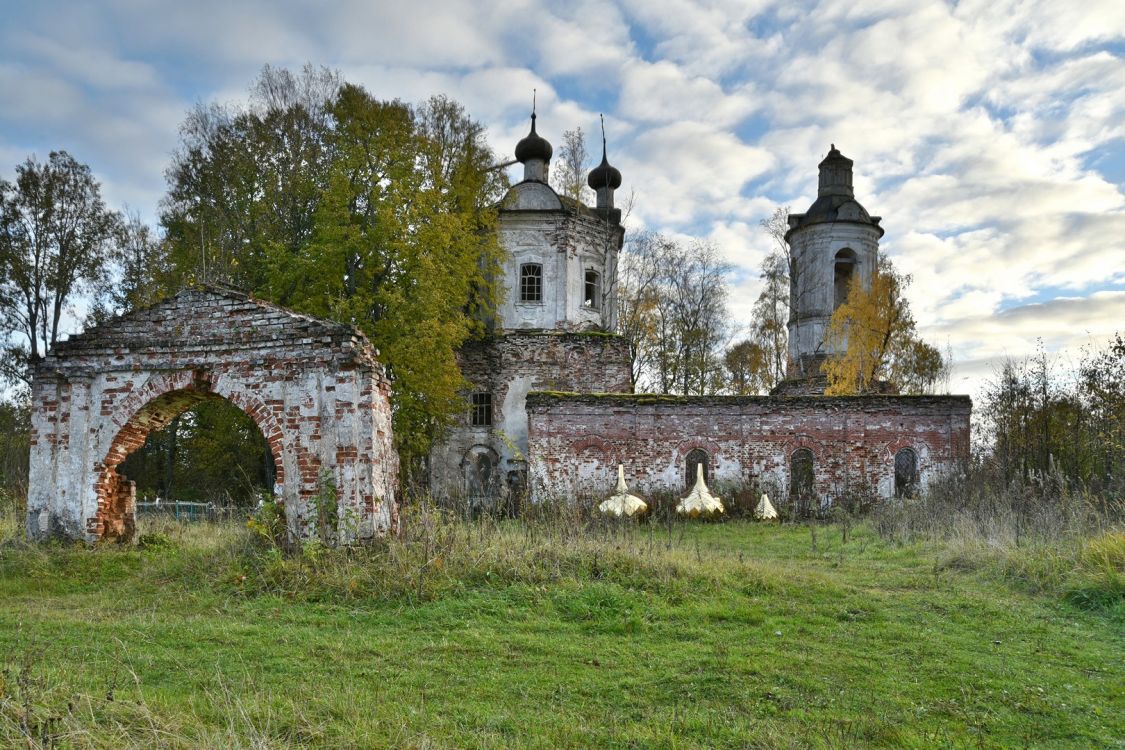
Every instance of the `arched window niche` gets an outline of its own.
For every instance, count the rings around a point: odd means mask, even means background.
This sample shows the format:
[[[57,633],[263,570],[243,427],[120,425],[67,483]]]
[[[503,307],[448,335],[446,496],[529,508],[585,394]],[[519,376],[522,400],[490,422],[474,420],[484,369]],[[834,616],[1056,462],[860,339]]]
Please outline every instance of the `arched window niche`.
[[[586,269],[584,276],[584,291],[583,308],[598,310],[601,306],[601,276],[597,271],[590,269]]]
[[[913,497],[916,492],[919,478],[918,471],[918,460],[917,453],[911,448],[903,448],[896,453],[894,459],[894,494],[896,498],[906,498]]]
[[[791,454],[790,465],[790,473],[789,496],[796,516],[801,517],[811,516],[815,509],[815,473],[814,454],[807,448],[799,448]]]
[[[704,480],[706,484],[711,485],[711,462],[709,454],[702,449],[696,448],[688,452],[685,458],[685,486],[689,489],[693,487],[696,479],[697,471],[697,466],[702,465],[703,469]]]
[[[496,496],[500,481],[499,470],[499,455],[488,446],[477,444],[467,450],[462,459],[461,466],[463,474],[464,492],[469,508],[474,510],[491,507]]]
[[[834,262],[833,307],[834,311],[846,301],[858,262],[855,252],[849,248],[844,248],[836,254]]]
[[[543,272],[542,265],[538,263],[525,263],[520,265],[519,290],[519,301],[523,303],[541,303],[543,299]]]

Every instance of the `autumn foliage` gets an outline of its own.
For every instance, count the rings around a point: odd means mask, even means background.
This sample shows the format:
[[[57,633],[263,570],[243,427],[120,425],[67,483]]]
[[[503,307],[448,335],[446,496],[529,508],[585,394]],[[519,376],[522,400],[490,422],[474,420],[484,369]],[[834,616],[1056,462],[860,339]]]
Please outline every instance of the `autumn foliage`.
[[[821,368],[829,380],[825,395],[851,395],[868,393],[887,388],[905,393],[930,393],[945,371],[946,364],[938,350],[917,337],[914,319],[903,293],[911,278],[897,272],[889,259],[883,255],[872,273],[869,286],[864,284],[861,273],[853,277],[847,299],[834,312],[825,335],[826,348],[833,353]]]

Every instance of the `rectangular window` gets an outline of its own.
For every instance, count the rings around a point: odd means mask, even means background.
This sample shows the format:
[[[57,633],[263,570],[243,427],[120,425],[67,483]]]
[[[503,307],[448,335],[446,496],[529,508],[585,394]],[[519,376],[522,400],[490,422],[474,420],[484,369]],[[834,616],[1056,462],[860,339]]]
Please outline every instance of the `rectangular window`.
[[[492,426],[492,402],[490,393],[473,393],[471,397],[471,409],[470,420],[472,426]]]
[[[594,309],[598,309],[600,305],[601,290],[600,285],[600,274],[592,270],[585,271],[584,298],[583,307]]]
[[[542,268],[540,264],[529,263],[520,265],[519,294],[519,301],[524,302],[542,302]]]

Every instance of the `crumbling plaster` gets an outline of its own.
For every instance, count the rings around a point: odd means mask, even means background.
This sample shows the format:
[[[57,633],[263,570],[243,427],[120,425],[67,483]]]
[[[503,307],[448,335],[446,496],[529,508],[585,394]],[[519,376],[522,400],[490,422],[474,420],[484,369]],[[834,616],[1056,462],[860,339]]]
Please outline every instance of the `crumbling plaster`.
[[[528,395],[530,486],[538,498],[545,493],[603,496],[612,490],[617,463],[624,464],[626,479],[637,494],[685,490],[686,455],[697,447],[709,455],[714,488],[743,487],[755,482],[788,491],[791,454],[801,447],[813,452],[817,492],[824,503],[857,485],[872,488],[885,498],[894,493],[894,454],[905,447],[918,453],[920,481],[923,487],[941,474],[958,469],[968,457],[971,401],[965,396],[768,397],[751,396],[673,397],[638,394],[573,394],[536,392]]]
[[[512,471],[522,476],[526,470],[529,453],[526,399],[530,390],[578,390],[598,392],[627,392],[631,390],[631,363],[627,341],[620,337],[597,332],[579,333],[560,331],[510,331],[485,341],[469,343],[458,353],[461,369],[473,392],[491,392],[493,425],[472,427],[467,410],[431,453],[431,488],[438,497],[459,497],[465,492],[464,459],[466,451],[485,446],[499,458],[497,468],[501,480],[506,482]]]
[[[335,541],[348,542],[381,534],[396,525],[395,492],[397,460],[392,441],[389,383],[371,345],[354,328],[299,315],[226,290],[188,290],[158,304],[110,321],[58,345],[35,370],[32,391],[32,423],[27,532],[33,539],[54,535],[90,541],[131,538],[134,528],[135,490],[132,482],[117,473],[117,466],[154,431],[202,399],[223,398],[250,414],[269,443],[275,461],[277,498],[283,505],[291,538],[310,536],[316,526],[314,500],[330,483],[335,487],[337,518]]]

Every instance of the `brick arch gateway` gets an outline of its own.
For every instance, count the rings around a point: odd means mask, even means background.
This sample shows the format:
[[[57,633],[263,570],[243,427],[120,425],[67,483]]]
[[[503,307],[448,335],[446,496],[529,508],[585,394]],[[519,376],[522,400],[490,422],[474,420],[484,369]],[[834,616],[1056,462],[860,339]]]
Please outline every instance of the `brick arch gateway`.
[[[268,443],[274,460],[276,497],[283,505],[291,539],[310,537],[321,527],[314,498],[324,497],[327,484],[335,488],[335,542],[352,543],[380,535],[397,526],[395,495],[397,459],[392,440],[389,381],[372,345],[355,328],[291,312],[226,289],[188,289],[155,305],[111,320],[57,345],[33,371],[31,455],[27,531],[32,539],[56,536],[87,541],[131,539],[134,533],[135,487],[116,467],[153,432],[204,399],[225,399],[252,417]]]

